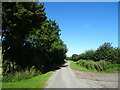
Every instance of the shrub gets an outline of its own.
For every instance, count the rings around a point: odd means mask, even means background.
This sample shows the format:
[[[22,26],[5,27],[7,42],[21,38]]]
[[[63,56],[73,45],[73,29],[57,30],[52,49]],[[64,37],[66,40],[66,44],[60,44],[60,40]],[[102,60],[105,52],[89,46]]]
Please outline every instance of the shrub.
[[[29,69],[31,70],[28,69],[17,72],[4,75],[2,79],[3,82],[13,82],[22,80],[31,78],[37,75],[41,74],[41,72],[37,70],[33,67],[31,68]]]
[[[105,71],[111,67],[108,66],[112,63],[102,60],[98,62],[97,62],[90,60],[80,60],[76,62],[76,64],[82,67],[84,67],[91,70],[101,71]]]

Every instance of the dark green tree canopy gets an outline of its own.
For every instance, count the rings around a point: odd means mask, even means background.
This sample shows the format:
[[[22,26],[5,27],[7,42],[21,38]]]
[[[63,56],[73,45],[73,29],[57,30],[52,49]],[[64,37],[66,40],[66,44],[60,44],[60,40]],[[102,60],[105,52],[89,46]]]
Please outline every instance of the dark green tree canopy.
[[[23,69],[30,68],[34,65],[36,69],[42,71],[40,72],[45,72],[49,70],[52,66],[57,65],[64,63],[64,58],[66,58],[67,47],[66,46],[60,38],[60,31],[61,31],[55,20],[47,20],[46,14],[44,11],[45,9],[43,4],[41,2],[39,6],[38,3],[32,2],[6,2],[2,4],[3,6],[3,11],[2,16],[3,14],[2,21],[2,30],[3,50],[3,67],[5,72],[12,72],[19,69]],[[11,65],[12,63],[12,67]]]
[[[113,43],[106,42],[105,43],[98,47],[97,50],[89,50],[84,53],[83,53],[79,55],[73,54],[71,58],[72,58],[73,61],[77,61],[81,59],[86,60],[91,60],[98,61],[103,60],[108,61],[112,63],[120,63],[120,57],[119,59],[120,54],[119,56],[120,52],[120,48],[113,47],[112,44]]]

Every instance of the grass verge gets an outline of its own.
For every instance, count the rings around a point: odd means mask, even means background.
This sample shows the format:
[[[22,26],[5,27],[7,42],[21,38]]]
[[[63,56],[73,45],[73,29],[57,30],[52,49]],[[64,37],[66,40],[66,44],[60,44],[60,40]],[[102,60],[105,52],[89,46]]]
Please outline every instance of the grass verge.
[[[50,76],[51,76],[52,72],[50,72],[40,75],[34,77],[29,79],[23,80],[16,82],[6,83],[2,83],[2,88],[43,88]]]
[[[76,62],[71,61],[70,66],[72,68],[78,70],[87,71],[99,73],[112,73],[120,71],[118,70],[118,66],[120,66],[120,63],[119,65],[117,64],[113,64],[109,65],[110,68],[111,66],[111,68],[105,71],[98,72],[100,71],[88,69],[84,67],[82,67],[76,64]]]

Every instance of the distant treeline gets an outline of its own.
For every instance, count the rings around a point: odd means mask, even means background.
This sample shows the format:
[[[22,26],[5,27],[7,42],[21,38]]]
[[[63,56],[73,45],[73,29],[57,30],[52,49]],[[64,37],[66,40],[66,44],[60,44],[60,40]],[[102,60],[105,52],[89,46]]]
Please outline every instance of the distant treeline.
[[[110,44],[112,43],[106,42],[102,45],[100,46],[99,47],[97,50],[89,50],[84,53],[77,55],[79,54],[73,54],[72,57],[68,57],[65,59],[70,60],[77,61],[81,59],[84,60],[89,60],[98,61],[103,60],[108,61],[112,63],[116,63],[120,64],[120,48],[114,47]]]
[[[59,27],[56,23],[56,21],[51,20],[47,20],[46,14],[44,11],[45,9],[43,4],[41,2],[39,6],[38,3],[32,2],[4,2],[2,5],[2,22],[2,41],[3,67],[3,74],[10,73],[14,73],[14,72],[28,69],[29,71],[32,67],[42,73],[49,71],[52,68],[63,63],[64,63],[64,58],[66,58],[67,47],[66,46],[60,38],[60,31]]]

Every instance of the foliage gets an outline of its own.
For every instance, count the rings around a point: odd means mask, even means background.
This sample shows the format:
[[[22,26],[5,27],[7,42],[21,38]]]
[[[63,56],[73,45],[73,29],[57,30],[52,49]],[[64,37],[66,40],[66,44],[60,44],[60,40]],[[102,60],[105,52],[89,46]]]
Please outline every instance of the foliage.
[[[72,60],[72,57],[66,57],[66,60]]]
[[[39,88],[44,88],[45,85],[50,76],[51,76],[52,72],[47,72],[47,73],[33,77],[33,78],[28,79],[15,82],[5,83],[4,81],[2,84],[2,89],[11,88],[16,90],[16,88],[22,88],[24,90],[24,88],[28,88],[26,89],[31,88],[35,88],[33,89],[37,88],[41,89]]]
[[[105,61],[103,61],[95,62],[91,60],[79,60],[79,62],[78,60],[76,64],[86,68],[89,69],[99,71],[105,71],[109,68],[106,67],[112,63]]]
[[[101,46],[99,46],[99,47],[96,51],[97,57],[96,55],[97,59],[98,60],[109,60],[109,57],[113,49],[113,46],[112,48],[111,43],[105,43]]]
[[[30,73],[30,69],[34,66],[35,70],[39,72],[44,73],[50,70],[53,66],[63,64],[66,57],[67,47],[64,43],[60,38],[60,31],[61,31],[55,20],[47,20],[46,14],[44,11],[45,9],[43,4],[41,2],[39,6],[38,3],[34,2],[8,2],[2,4],[3,6],[3,11],[2,16],[3,14],[2,20],[3,18],[2,26],[3,26],[2,30],[3,52],[3,74],[4,76],[10,73],[13,73],[22,71],[26,71],[26,68]]]
[[[25,71],[14,72],[16,73],[8,74],[4,75],[3,79],[2,77],[2,82],[14,82],[26,79],[28,79],[41,74],[42,73],[37,70],[36,71],[34,67],[33,66],[30,70],[30,72],[27,68]]]
[[[34,55],[39,55],[37,56],[39,57],[35,56],[36,61],[33,61],[32,64],[33,64],[42,71],[46,72],[46,71],[50,70],[51,65],[57,64],[58,65],[64,63],[64,58],[66,58],[67,47],[66,46],[60,38],[60,33],[59,35],[60,28],[59,30],[58,26],[55,21],[50,20],[46,20],[42,25],[41,28],[30,32],[29,36],[30,40],[30,41],[32,44],[34,48],[34,50],[35,48],[37,52],[35,52],[36,54]]]
[[[72,56],[72,60],[75,61],[77,61],[79,59],[77,54],[73,54]]]
[[[19,67],[21,67],[21,69],[25,69],[29,64],[30,67],[30,64],[32,56],[30,52],[33,50],[31,50],[31,46],[30,44],[26,39],[30,31],[31,31],[35,28],[38,28],[40,24],[46,20],[46,17],[44,11],[43,4],[38,5],[37,3],[31,3],[33,2],[28,3],[16,2],[7,2],[2,4],[3,6],[3,11],[2,18],[3,22],[2,23],[2,33],[3,55],[3,64],[8,63],[6,64],[8,67],[8,71],[5,73],[9,73],[15,71],[14,69],[15,65],[13,64],[15,64]],[[11,64],[13,65],[10,65]],[[4,70],[5,72],[5,69]]]
[[[84,71],[88,71],[88,69],[83,67],[81,67],[78,65],[77,65],[75,61],[71,61],[70,66],[71,68]]]
[[[84,71],[87,71],[99,73],[112,73],[120,71],[119,69],[120,65],[120,64],[113,64],[109,62],[103,61],[96,62],[89,60],[83,60],[80,62],[81,61],[75,62],[72,61],[70,65],[71,68]]]
[[[110,44],[112,43],[105,42],[103,45],[99,46],[100,47],[96,50],[89,50],[84,53],[83,53],[79,55],[73,54],[71,58],[72,58],[73,61],[77,61],[81,59],[88,60],[98,61],[103,60],[108,61],[115,64],[116,63],[118,63],[119,65],[120,61],[120,54],[119,56],[120,52],[120,49],[115,47],[115,48]]]
[[[83,56],[84,59],[89,60],[94,60],[94,56],[96,52],[93,50],[88,50],[88,52],[87,50]],[[82,59],[81,57],[80,59]]]

